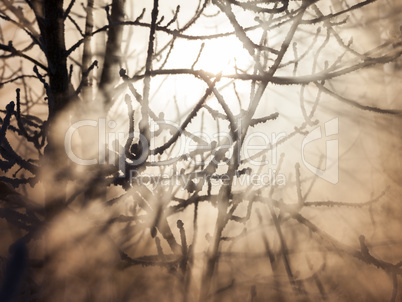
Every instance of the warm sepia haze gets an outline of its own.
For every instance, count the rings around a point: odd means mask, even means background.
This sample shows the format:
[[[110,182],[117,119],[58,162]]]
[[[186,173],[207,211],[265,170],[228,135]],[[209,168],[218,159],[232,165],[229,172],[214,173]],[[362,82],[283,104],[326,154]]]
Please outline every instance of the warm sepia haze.
[[[228,0],[137,1],[109,0],[67,1],[3,0],[0,7],[0,301],[401,301],[402,269],[402,135],[401,68],[402,40],[402,4],[397,0],[244,1]]]

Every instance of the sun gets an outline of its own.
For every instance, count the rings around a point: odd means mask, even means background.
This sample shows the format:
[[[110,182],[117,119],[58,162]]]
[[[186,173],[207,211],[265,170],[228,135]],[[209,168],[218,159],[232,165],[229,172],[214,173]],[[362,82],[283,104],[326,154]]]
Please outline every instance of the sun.
[[[236,73],[236,67],[244,70],[250,65],[252,59],[249,54],[244,48],[242,43],[234,36],[230,36],[228,37],[221,37],[214,39],[191,41],[182,40],[175,43],[174,50],[170,56],[169,60],[171,67],[189,68],[189,67],[195,70],[202,70],[214,74],[231,74]]]
[[[196,66],[201,69],[215,74],[222,72],[223,74],[230,73],[234,73],[235,71],[236,64],[244,63],[243,61],[247,60],[248,54],[243,48],[241,43],[236,39],[232,37],[228,38],[224,38],[212,40],[206,42],[203,50],[198,62]]]
[[[224,74],[231,74],[236,72],[236,66],[245,66],[250,59],[248,52],[244,48],[241,42],[234,37],[225,37],[216,39],[205,41],[201,54],[194,68],[203,70],[215,74],[221,73]]]
[[[173,50],[169,55],[169,58],[164,68],[174,76],[164,79],[154,78],[155,86],[160,87],[157,94],[165,98],[173,93],[176,95],[171,97],[172,100],[179,100],[181,109],[185,111],[190,110],[193,103],[189,100],[193,99],[195,95],[203,95],[205,92],[205,83],[200,82],[200,78],[196,76],[198,70],[202,70],[212,75],[233,75],[246,72],[253,63],[253,59],[234,34],[233,36],[221,37],[215,39],[195,40],[187,40],[183,39],[175,42]],[[220,81],[220,85],[226,85],[231,77],[225,79]],[[239,92],[242,90],[242,85],[238,85]],[[187,72],[191,69],[195,73]],[[214,104],[209,104],[215,109]]]

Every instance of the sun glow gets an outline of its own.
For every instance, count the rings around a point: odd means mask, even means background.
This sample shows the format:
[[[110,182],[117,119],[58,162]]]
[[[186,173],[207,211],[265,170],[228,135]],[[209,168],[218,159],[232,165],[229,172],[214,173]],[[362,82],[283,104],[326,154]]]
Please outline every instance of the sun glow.
[[[199,59],[195,66],[195,68],[204,70],[215,74],[220,73],[227,74],[236,73],[236,66],[242,66],[246,65],[250,61],[250,57],[246,50],[244,49],[242,44],[234,37],[222,39],[216,39],[205,42],[204,46]]]
[[[226,74],[231,74],[236,73],[236,68],[245,69],[250,65],[250,60],[252,59],[248,53],[243,47],[242,43],[235,38],[237,37],[226,37],[224,38],[214,39],[203,41],[181,41],[181,43],[176,43],[175,49],[169,61],[177,67],[179,61],[180,65],[186,68],[191,67],[196,70],[203,70],[215,74],[221,73]]]
[[[191,69],[195,71],[202,70],[214,75],[220,74],[225,75],[232,75],[238,73],[243,73],[253,65],[253,59],[248,52],[244,48],[242,43],[234,36],[228,37],[221,37],[217,39],[199,40],[179,40],[175,42],[174,47],[164,68],[171,71],[174,76],[159,82],[157,77],[153,78],[155,87],[158,87],[158,95],[165,99],[169,94],[171,100],[176,100],[180,105],[180,109],[185,111],[190,110],[194,104],[194,98],[201,97],[205,92],[205,83],[199,78],[189,74],[180,74],[181,70],[186,70]],[[210,106],[215,109],[220,108],[220,105],[210,102]],[[239,92],[242,88],[242,83],[238,84]],[[159,86],[163,81],[165,85]],[[236,107],[238,103],[236,99],[235,103]],[[172,92],[176,93],[173,98]],[[220,84],[226,82],[221,80]],[[180,73],[175,73],[176,69]]]

